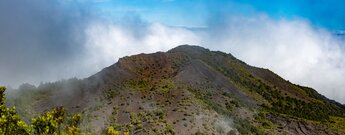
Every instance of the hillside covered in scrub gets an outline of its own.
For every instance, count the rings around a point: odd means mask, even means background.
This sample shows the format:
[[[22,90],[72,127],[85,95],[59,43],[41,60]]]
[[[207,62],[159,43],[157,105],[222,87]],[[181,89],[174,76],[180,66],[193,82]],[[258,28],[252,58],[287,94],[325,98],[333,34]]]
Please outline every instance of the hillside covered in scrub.
[[[39,114],[43,114],[55,107],[63,106],[70,116],[80,114],[79,128],[81,132],[87,132],[93,134],[106,133],[107,128],[111,127],[115,130],[122,133],[137,134],[252,134],[345,134],[345,106],[324,97],[311,88],[290,83],[269,70],[248,65],[229,54],[217,51],[212,51],[198,46],[182,45],[165,52],[159,52],[151,54],[141,54],[120,58],[118,62],[85,79],[73,79],[41,84],[37,87],[29,84],[24,84],[16,90],[7,90],[6,101],[7,106],[14,106],[21,119],[27,123],[33,123],[31,119]]]

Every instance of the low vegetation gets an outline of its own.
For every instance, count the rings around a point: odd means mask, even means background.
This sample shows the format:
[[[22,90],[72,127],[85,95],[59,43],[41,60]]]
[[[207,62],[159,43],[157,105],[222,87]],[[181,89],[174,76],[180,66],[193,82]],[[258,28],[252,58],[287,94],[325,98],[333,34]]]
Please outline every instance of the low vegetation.
[[[87,133],[82,133],[78,127],[80,120],[80,114],[75,115],[70,118],[65,118],[65,111],[63,107],[59,107],[55,108],[51,111],[49,111],[43,114],[31,119],[31,124],[28,124],[21,119],[16,112],[15,107],[9,108],[4,104],[5,99],[5,95],[4,93],[6,89],[5,87],[0,87],[0,96],[1,94],[0,103],[0,134],[12,134],[29,135],[33,134],[37,135],[58,134],[69,134],[67,135],[76,134],[85,134]],[[66,119],[69,119],[67,123]]]

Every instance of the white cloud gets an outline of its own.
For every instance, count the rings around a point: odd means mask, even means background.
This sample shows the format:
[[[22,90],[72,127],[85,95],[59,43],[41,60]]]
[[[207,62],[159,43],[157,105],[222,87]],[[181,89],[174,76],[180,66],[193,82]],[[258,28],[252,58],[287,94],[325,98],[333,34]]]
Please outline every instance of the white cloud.
[[[342,41],[340,41],[330,33],[324,30],[311,27],[310,24],[302,20],[274,20],[264,16],[245,18],[232,18],[226,21],[223,26],[216,26],[215,31],[211,30],[212,35],[225,35],[220,38],[211,35],[207,44],[212,48],[230,52],[240,59],[251,65],[268,68],[279,74],[284,78],[296,83],[312,87],[328,97],[336,100],[345,103],[345,62],[345,52],[341,48]]]
[[[149,24],[143,26],[146,28],[142,28],[140,32],[135,29],[131,27],[125,27],[122,25],[105,22],[94,22],[89,25],[85,32],[87,39],[85,46],[86,51],[85,55],[84,64],[87,67],[95,67],[91,73],[95,73],[105,67],[115,63],[118,58],[125,56],[137,54],[142,53],[152,53],[158,51],[166,51],[178,45],[185,44],[199,44],[200,38],[194,33],[184,28],[169,27],[158,23]],[[138,33],[144,33],[139,35]]]
[[[326,30],[314,28],[306,21],[299,19],[273,19],[263,15],[258,15],[254,17],[234,16],[224,19],[224,15],[211,19],[208,27],[198,30],[179,27],[172,27],[157,23],[142,22],[138,16],[134,15],[123,14],[123,18],[116,23],[106,22],[112,15],[105,14],[100,16],[86,5],[72,6],[74,2],[80,3],[88,1],[53,1],[49,2],[43,1],[32,2],[23,0],[25,6],[19,6],[13,1],[6,1],[7,4],[0,4],[1,9],[0,16],[7,19],[0,21],[1,32],[0,59],[1,64],[0,75],[0,84],[17,86],[25,82],[38,84],[42,81],[54,81],[64,78],[77,77],[81,78],[89,76],[114,63],[121,57],[141,53],[150,53],[158,51],[166,51],[180,44],[197,44],[215,50],[229,52],[251,65],[268,68],[285,78],[293,82],[313,87],[326,96],[345,103],[345,51],[340,48],[344,42],[338,40]],[[7,12],[15,11],[15,18],[8,18]],[[101,2],[105,0],[97,0],[93,2]],[[115,10],[124,10],[120,8]]]
[[[232,54],[251,65],[268,68],[279,74],[284,78],[296,83],[313,87],[326,96],[341,102],[345,104],[345,81],[345,53],[340,47],[343,43],[339,41],[331,34],[325,30],[314,28],[306,21],[297,19],[293,20],[275,20],[262,15],[255,17],[233,17],[229,18],[219,25],[212,25],[207,29],[200,31],[195,31],[183,28],[165,26],[158,23],[149,24],[141,26],[141,34],[137,35],[137,29],[110,23],[98,22],[93,23],[86,29],[87,39],[86,48],[89,52],[84,62],[90,66],[99,65],[92,71],[97,71],[108,65],[112,64],[120,57],[140,53],[147,53],[159,51],[165,51],[181,44],[197,44],[215,50],[219,50],[232,53]]]

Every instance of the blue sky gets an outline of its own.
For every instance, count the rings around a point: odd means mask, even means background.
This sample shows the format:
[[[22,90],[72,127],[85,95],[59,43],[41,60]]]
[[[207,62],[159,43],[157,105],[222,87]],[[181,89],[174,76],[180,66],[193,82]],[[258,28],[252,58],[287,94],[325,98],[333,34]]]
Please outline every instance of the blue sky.
[[[144,20],[150,22],[158,22],[170,25],[179,26],[200,27],[207,26],[209,19],[223,14],[232,15],[244,15],[251,16],[259,13],[267,15],[278,19],[283,18],[287,19],[296,18],[301,18],[306,20],[318,27],[322,27],[333,30],[345,29],[345,1],[339,0],[281,0],[100,0],[96,2],[92,2],[93,10],[107,17],[111,16],[115,20],[121,18],[122,16],[135,15],[139,16]]]
[[[341,0],[288,0],[284,1],[272,0],[267,0],[264,3],[263,0],[260,0],[253,2],[249,0],[244,0],[244,3],[250,4],[259,11],[265,12],[272,16],[277,17],[285,17],[289,18],[294,17],[299,17],[304,18],[309,21],[318,26],[325,27],[331,29],[344,29],[345,25],[345,11],[344,4],[345,6],[345,1]]]

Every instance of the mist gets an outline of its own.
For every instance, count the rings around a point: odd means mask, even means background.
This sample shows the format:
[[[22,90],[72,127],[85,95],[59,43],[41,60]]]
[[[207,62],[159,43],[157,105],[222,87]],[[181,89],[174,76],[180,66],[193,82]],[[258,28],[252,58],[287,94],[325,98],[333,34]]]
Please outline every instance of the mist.
[[[115,20],[108,16],[99,17],[97,12],[86,2],[70,1],[49,1],[39,0],[34,2],[26,0],[6,0],[0,2],[0,84],[16,87],[25,82],[37,85],[41,82],[54,81],[66,78],[76,77],[81,78],[87,77],[114,63],[121,57],[141,53],[150,53],[158,51],[166,51],[179,45],[186,44],[200,45],[204,47],[229,53],[249,64],[254,66],[267,68],[294,83],[314,87],[319,93],[345,104],[345,58],[344,41],[340,40],[338,36],[329,30],[314,25],[304,18],[274,18],[264,13],[260,12],[251,15],[233,14],[222,13],[206,19],[205,26],[194,28],[169,25],[161,22],[145,20],[141,15],[131,12]]]
[[[217,25],[210,28],[208,37],[210,39],[204,43],[207,47],[232,53],[236,57],[251,65],[261,67],[267,68],[271,70],[286,79],[290,80],[291,82],[315,88],[318,92],[332,99],[345,103],[345,84],[343,80],[345,80],[345,43],[341,38],[325,29],[314,27],[307,21],[298,18],[290,20],[284,19],[275,20],[264,15],[259,15],[252,17],[234,17],[225,19],[223,25]],[[215,44],[217,46],[211,46]]]
[[[146,24],[142,29],[143,34],[139,35],[133,34],[138,30],[131,27],[122,27],[116,24],[102,23],[103,22],[91,24],[87,29],[88,41],[85,47],[93,50],[93,54],[89,56],[94,59],[90,62],[96,65],[102,65],[100,68],[113,63],[114,58],[140,53],[147,53],[159,51],[166,51],[178,45],[185,44],[199,45],[214,50],[224,51],[232,54],[236,57],[251,65],[269,69],[291,82],[312,87],[322,94],[345,104],[345,90],[341,89],[345,87],[345,61],[344,42],[334,34],[324,29],[313,27],[306,21],[300,19],[288,20],[284,19],[278,20],[274,20],[263,14],[255,16],[243,17],[227,17],[219,24],[212,24],[206,28],[196,29],[198,30],[181,27],[172,27],[157,23]]]
[[[33,1],[27,0],[5,0],[0,2],[0,61],[0,84],[5,85],[13,86],[15,87],[25,82],[33,84],[37,84],[42,81],[53,81],[64,78],[77,77],[85,76],[90,74],[80,70],[78,63],[78,59],[82,56],[83,44],[85,40],[83,34],[82,34],[89,20],[92,20],[93,16],[82,4],[78,4],[78,2],[71,1],[67,4],[62,1],[55,1],[37,0]]]

